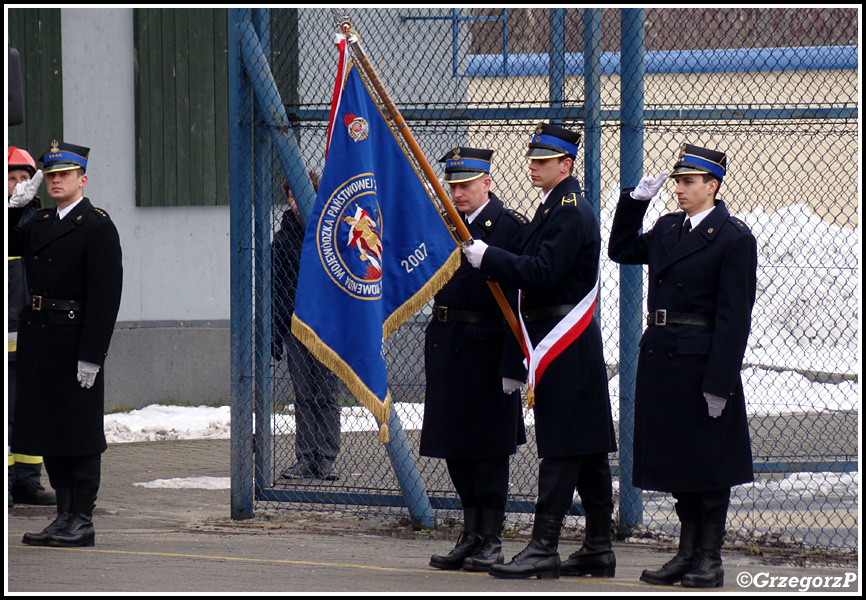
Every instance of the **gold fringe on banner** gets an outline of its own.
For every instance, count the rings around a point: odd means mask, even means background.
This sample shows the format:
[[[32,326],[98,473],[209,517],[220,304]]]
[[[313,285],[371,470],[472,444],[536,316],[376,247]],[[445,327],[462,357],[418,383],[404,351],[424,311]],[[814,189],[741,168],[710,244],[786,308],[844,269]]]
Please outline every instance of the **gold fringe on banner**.
[[[383,341],[388,339],[393,333],[413,315],[421,309],[429,300],[434,295],[450,280],[461,264],[462,252],[459,247],[454,250],[449,258],[437,272],[429,279],[427,283],[402,305],[393,312],[383,323]]]
[[[375,395],[362,381],[348,364],[341,358],[339,354],[326,345],[311,328],[294,315],[292,319],[291,331],[295,338],[307,347],[316,359],[329,369],[346,384],[350,391],[360,403],[370,411],[380,424],[379,439],[384,443],[389,442],[389,434],[387,426],[391,406],[390,389],[386,394],[385,403],[381,402]]]

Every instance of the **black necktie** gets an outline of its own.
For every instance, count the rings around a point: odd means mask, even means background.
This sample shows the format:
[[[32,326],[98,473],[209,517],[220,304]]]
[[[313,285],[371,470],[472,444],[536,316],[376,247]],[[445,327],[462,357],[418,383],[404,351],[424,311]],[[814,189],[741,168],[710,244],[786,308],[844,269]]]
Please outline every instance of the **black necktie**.
[[[690,219],[687,218],[681,228],[679,237],[680,241],[684,236],[690,232],[691,228],[691,223]]]

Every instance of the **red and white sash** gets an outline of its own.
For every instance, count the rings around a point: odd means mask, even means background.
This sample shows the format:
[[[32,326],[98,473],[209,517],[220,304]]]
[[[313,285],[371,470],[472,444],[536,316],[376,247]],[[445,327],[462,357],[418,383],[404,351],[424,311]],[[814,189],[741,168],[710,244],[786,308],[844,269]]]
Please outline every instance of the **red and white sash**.
[[[528,371],[529,394],[527,403],[530,408],[534,405],[534,390],[547,367],[558,355],[581,335],[591,321],[598,298],[600,263],[595,284],[589,293],[566,315],[548,333],[537,346],[533,348],[522,314],[522,290],[519,295],[518,304],[518,312],[524,344],[525,360]]]

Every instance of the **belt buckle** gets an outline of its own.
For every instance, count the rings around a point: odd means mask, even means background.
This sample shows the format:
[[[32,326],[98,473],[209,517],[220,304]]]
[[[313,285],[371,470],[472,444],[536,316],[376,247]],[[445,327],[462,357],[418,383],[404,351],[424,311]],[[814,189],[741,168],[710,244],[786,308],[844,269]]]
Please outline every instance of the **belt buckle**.
[[[444,306],[438,306],[437,309],[437,319],[439,322],[448,323],[448,307]]]
[[[42,296],[31,296],[31,304],[30,308],[34,311],[42,311]]]
[[[666,326],[667,318],[667,313],[666,309],[656,309],[654,316],[654,324],[657,326]]]

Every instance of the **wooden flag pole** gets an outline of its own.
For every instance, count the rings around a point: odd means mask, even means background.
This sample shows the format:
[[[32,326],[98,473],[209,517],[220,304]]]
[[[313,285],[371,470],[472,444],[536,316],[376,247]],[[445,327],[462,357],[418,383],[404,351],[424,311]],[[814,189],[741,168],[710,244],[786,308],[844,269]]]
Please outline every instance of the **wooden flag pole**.
[[[473,240],[460,215],[449,199],[441,183],[429,163],[406,123],[377,74],[365,52],[347,16],[340,9],[331,9],[336,24],[340,32],[347,36],[347,41],[360,66],[374,87],[382,102],[413,155],[419,164],[445,210],[448,217],[461,240],[461,248],[472,244]],[[498,283],[491,281],[487,282],[508,324],[522,348],[523,340],[519,323],[512,309]]]

